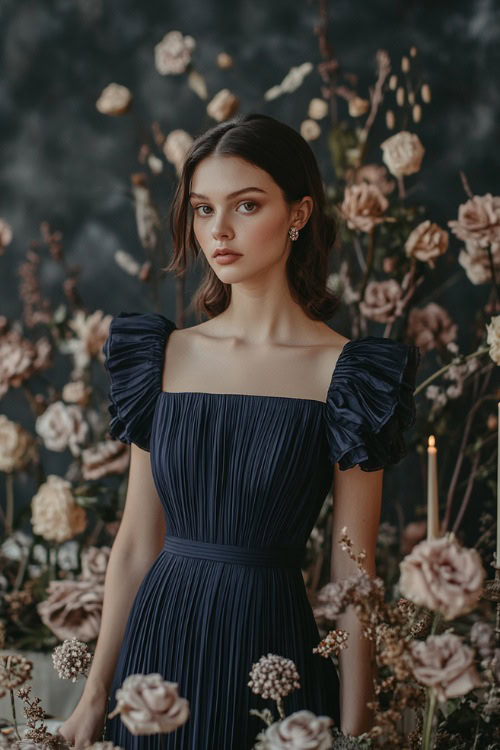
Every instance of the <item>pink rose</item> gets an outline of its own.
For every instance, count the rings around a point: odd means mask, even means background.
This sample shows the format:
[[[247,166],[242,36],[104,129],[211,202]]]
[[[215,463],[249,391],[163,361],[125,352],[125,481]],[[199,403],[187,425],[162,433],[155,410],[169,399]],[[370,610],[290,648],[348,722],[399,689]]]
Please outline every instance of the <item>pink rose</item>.
[[[329,729],[334,723],[333,719],[327,716],[318,716],[307,710],[300,710],[280,721],[274,723],[259,735],[260,747],[264,750],[310,750],[328,750],[332,745],[332,737]]]
[[[483,567],[479,553],[475,550],[459,546],[455,539],[448,535],[437,539],[425,540],[416,545],[400,564],[401,575],[399,584],[402,595],[417,604],[442,613],[446,621],[473,610],[481,596],[486,572]]]
[[[439,701],[443,702],[449,699],[464,695],[474,688],[481,686],[481,680],[474,663],[474,650],[462,642],[459,636],[452,633],[444,633],[440,635],[431,635],[424,641],[412,641],[410,645],[410,651],[412,662],[412,672],[417,681],[435,690]]]
[[[189,701],[179,696],[177,691],[178,683],[164,680],[161,674],[152,673],[147,675],[139,674],[129,675],[116,692],[116,705],[114,711],[108,714],[108,718],[112,718],[119,713],[122,721],[130,732],[135,735],[146,735],[160,733],[170,733],[186,722],[190,714]]]
[[[48,587],[48,598],[38,604],[37,609],[44,624],[62,641],[67,638],[75,637],[79,640],[86,642],[96,639],[99,633],[101,620],[104,591],[104,586],[92,581],[58,580],[51,580]]]

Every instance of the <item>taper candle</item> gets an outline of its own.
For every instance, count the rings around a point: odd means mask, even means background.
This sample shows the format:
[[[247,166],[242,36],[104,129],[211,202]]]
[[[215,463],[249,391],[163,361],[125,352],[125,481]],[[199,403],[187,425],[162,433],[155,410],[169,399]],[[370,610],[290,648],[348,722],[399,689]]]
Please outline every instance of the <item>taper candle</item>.
[[[439,537],[439,512],[438,489],[437,458],[437,449],[435,445],[435,439],[432,434],[428,440],[428,446],[427,450],[428,456],[427,487],[427,541]]]

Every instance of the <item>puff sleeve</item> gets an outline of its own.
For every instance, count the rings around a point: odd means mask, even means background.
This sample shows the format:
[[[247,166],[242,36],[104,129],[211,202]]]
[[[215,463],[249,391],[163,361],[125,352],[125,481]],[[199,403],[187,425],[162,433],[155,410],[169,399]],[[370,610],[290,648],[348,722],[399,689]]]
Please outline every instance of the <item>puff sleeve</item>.
[[[156,402],[161,391],[164,356],[169,333],[176,327],[174,323],[159,313],[131,313],[121,312],[111,320],[108,336],[101,349],[105,357],[104,365],[110,377],[110,385],[108,395],[108,409],[110,416],[109,432],[112,437],[128,444],[133,442],[144,450],[150,451],[150,436]]]
[[[414,424],[416,417],[416,409],[414,397],[416,374],[421,358],[419,347],[382,337],[367,336],[347,342],[338,359],[327,395],[326,424],[330,459],[333,464],[338,462],[340,470],[346,470],[358,464],[363,471],[374,471],[398,462],[407,455],[403,432]]]

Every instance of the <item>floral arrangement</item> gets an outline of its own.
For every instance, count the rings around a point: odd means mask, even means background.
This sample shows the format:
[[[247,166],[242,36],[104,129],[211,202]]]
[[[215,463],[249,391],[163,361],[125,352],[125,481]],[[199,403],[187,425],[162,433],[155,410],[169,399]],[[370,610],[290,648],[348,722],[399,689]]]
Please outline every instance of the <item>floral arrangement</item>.
[[[293,68],[262,96],[268,103],[310,84],[315,69],[321,79],[320,95],[313,95],[299,129],[304,138],[319,145],[323,131],[337,180],[326,192],[340,228],[340,248],[328,283],[341,294],[352,337],[366,334],[370,325],[383,324],[382,334],[419,345],[428,374],[415,390],[420,403],[412,446],[423,461],[422,439],[431,429],[438,439],[445,436],[441,497],[445,497],[440,538],[427,541],[423,503],[416,510],[417,518],[405,525],[403,510],[394,499],[400,527],[380,524],[378,578],[369,577],[358,554],[359,574],[341,583],[322,583],[329,554],[331,495],[327,498],[310,540],[303,574],[322,632],[317,658],[336,658],[340,650],[349,647],[349,634],[331,626],[348,605],[354,606],[366,637],[374,643],[378,669],[373,729],[357,737],[344,736],[328,717],[316,717],[304,710],[286,717],[282,698],[301,684],[296,668],[280,655],[268,654],[251,668],[249,686],[256,694],[276,699],[278,717],[266,709],[258,713],[266,725],[256,742],[260,750],[323,750],[328,747],[490,748],[498,741],[500,654],[491,605],[484,600],[483,584],[493,560],[498,388],[494,369],[500,362],[500,311],[498,283],[500,264],[500,196],[475,193],[461,172],[465,198],[445,229],[410,199],[427,150],[415,131],[431,101],[431,88],[418,72],[418,49],[412,46],[395,73],[387,50],[376,53],[375,79],[366,99],[356,90],[356,76],[344,72],[328,43],[325,20],[315,28],[322,60],[315,66],[308,61]],[[14,653],[0,657],[0,692],[17,690],[24,703],[32,740],[40,744],[60,743],[43,728],[43,710],[24,685],[30,678],[30,666],[21,649],[53,650],[54,664],[62,677],[74,680],[89,668],[89,652],[99,632],[106,567],[123,508],[130,447],[109,438],[101,350],[112,318],[102,311],[87,311],[78,293],[78,271],[65,263],[63,236],[43,222],[40,238],[31,244],[19,269],[23,322],[0,317],[0,397],[21,392],[32,412],[30,428],[0,414],[0,468],[6,487],[5,506],[0,506],[0,643]],[[162,223],[153,196],[158,183],[176,180],[193,137],[181,127],[165,134],[155,121],[137,155],[142,171],[130,176],[142,259],[120,250],[114,258],[121,271],[143,283],[157,305],[162,262],[159,238]],[[189,705],[161,675],[134,675],[120,689],[116,712],[134,733],[166,732],[188,719]],[[157,43],[153,61],[160,76],[185,75],[188,86],[203,103],[208,117],[220,123],[240,108],[240,97],[226,86],[210,98],[204,76],[195,67],[196,39],[173,30]],[[474,315],[466,337],[474,342],[467,354],[458,347],[458,325],[438,299],[456,283],[483,286],[490,298]],[[103,116],[135,117],[133,95],[124,85],[110,82],[95,102]],[[42,264],[51,262],[61,266],[65,302],[55,309],[41,289]],[[69,460],[64,476],[43,470],[52,453],[65,453]],[[7,219],[0,217],[0,259],[16,239]],[[232,57],[222,51],[215,61],[222,77],[234,66]],[[371,162],[375,127],[382,120],[387,132]],[[56,376],[56,357],[70,362],[69,378],[63,383]],[[32,484],[31,503],[20,507],[15,489]],[[415,726],[407,736],[401,727],[404,712],[415,714]],[[474,518],[467,531],[463,522],[474,502]],[[348,119],[339,119],[338,108],[344,99]],[[350,554],[352,545],[346,534],[340,542]],[[0,742],[10,742],[10,729],[1,731]],[[446,264],[446,282],[438,281],[442,264]],[[456,253],[450,232],[461,245]],[[183,305],[176,315],[182,324]]]

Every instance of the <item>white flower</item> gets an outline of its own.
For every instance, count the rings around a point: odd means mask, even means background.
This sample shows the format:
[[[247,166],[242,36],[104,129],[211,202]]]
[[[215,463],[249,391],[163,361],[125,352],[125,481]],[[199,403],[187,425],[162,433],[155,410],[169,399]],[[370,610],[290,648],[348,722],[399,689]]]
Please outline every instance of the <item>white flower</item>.
[[[63,542],[75,536],[85,530],[87,523],[85,510],[74,502],[71,482],[56,475],[48,475],[47,482],[42,484],[32,500],[32,515],[31,520],[34,532],[49,541]]]
[[[487,333],[487,342],[490,347],[489,353],[491,358],[497,365],[500,364],[500,315],[492,317],[490,323],[486,325]]]
[[[397,177],[405,175],[409,175],[419,171],[425,151],[425,149],[417,135],[406,131],[400,131],[380,144],[383,151],[383,160],[392,174]]]

